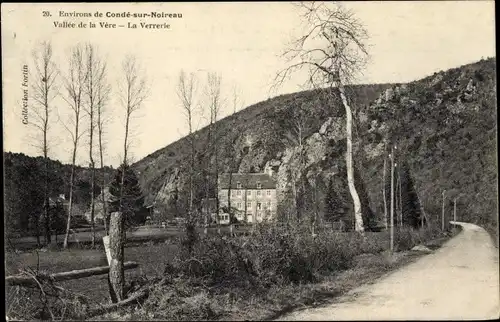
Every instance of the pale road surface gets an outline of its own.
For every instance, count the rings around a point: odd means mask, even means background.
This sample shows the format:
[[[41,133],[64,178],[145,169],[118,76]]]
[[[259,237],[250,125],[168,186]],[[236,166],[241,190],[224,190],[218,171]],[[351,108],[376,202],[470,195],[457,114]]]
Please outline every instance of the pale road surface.
[[[472,224],[456,222],[464,228],[460,233],[434,252],[370,285],[366,285],[349,292],[336,303],[320,308],[314,308],[293,312],[277,320],[441,320],[454,319],[458,320],[485,319],[498,319],[500,314],[499,266],[498,249],[494,247],[489,235],[484,229]]]

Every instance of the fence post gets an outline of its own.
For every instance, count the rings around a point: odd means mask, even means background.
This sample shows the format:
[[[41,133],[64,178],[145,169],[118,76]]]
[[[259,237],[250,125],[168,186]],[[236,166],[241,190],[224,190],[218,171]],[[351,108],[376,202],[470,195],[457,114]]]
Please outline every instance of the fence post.
[[[111,260],[110,245],[109,236],[107,235],[108,236],[103,236],[103,238],[102,238],[105,250],[107,261],[109,266],[110,264],[111,266]]]

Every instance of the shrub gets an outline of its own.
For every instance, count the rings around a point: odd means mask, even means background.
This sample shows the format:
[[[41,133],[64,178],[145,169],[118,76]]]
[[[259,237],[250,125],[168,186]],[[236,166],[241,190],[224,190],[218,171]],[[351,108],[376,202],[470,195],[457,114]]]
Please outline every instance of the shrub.
[[[442,235],[441,231],[437,228],[431,227],[427,227],[418,229],[414,229],[409,227],[401,227],[403,228],[396,229],[394,233],[395,235],[395,245],[396,251],[401,251],[408,250],[419,244],[424,244]]]
[[[364,253],[376,254],[387,248],[387,242],[385,233],[368,233],[364,238],[356,233],[341,233],[330,230],[323,230],[313,237],[308,226],[304,224],[291,225],[287,228],[271,223],[257,224],[250,236],[241,236],[233,238],[228,238],[220,236],[207,236],[194,244],[191,251],[186,247],[182,248],[174,262],[172,271],[176,271],[190,277],[203,280],[210,285],[223,285],[227,284],[245,286],[251,285],[264,288],[283,283],[298,283],[315,281],[319,276],[347,269],[354,265],[353,258],[357,255]]]

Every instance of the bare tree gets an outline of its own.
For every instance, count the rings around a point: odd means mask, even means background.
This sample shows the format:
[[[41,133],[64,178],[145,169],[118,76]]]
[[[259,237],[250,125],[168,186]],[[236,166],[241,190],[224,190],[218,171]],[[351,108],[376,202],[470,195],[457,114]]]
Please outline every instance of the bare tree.
[[[68,241],[70,230],[73,211],[73,198],[75,175],[75,167],[78,145],[80,140],[84,133],[80,127],[82,107],[84,98],[84,88],[86,80],[86,70],[84,60],[84,51],[81,45],[77,45],[70,49],[68,74],[64,78],[64,86],[65,94],[63,98],[71,110],[70,117],[68,121],[68,125],[73,125],[70,129],[65,123],[67,122],[62,122],[63,125],[71,135],[72,143],[72,158],[70,180],[69,201],[66,228],[65,236],[63,244],[64,249],[68,247]]]
[[[118,300],[122,300],[124,296],[124,272],[123,268],[125,235],[124,222],[124,212],[125,192],[124,187],[126,172],[129,162],[129,156],[131,121],[140,109],[149,92],[146,83],[146,79],[143,75],[140,67],[134,56],[127,56],[122,63],[122,73],[118,88],[118,94],[120,102],[125,112],[125,130],[124,137],[122,166],[119,191],[118,210],[111,215],[109,231],[110,241],[110,255],[111,259],[109,277],[112,297]]]
[[[209,73],[207,79],[207,94],[209,103],[210,115],[209,133],[209,138],[211,141],[209,144],[210,150],[210,154],[214,156],[214,183],[215,191],[218,192],[219,163],[218,159],[219,155],[218,151],[219,147],[218,143],[221,134],[217,131],[217,122],[222,107],[221,88],[221,76],[215,73]],[[219,234],[220,232],[219,209],[220,205],[218,193],[215,194],[216,202],[216,221]]]
[[[317,88],[326,86],[332,95],[336,92],[339,94],[346,113],[347,148],[346,157],[348,186],[354,205],[355,225],[356,231],[360,232],[364,231],[360,199],[354,183],[352,149],[352,110],[346,94],[345,85],[351,83],[356,73],[365,63],[367,56],[367,51],[364,42],[367,38],[367,34],[362,24],[356,20],[353,13],[336,4],[323,2],[319,3],[301,3],[297,6],[304,11],[303,18],[307,25],[307,30],[304,35],[293,41],[283,55],[288,59],[288,67],[278,73],[275,81],[277,85],[282,84],[292,73],[305,68],[309,70],[308,85]]]
[[[197,82],[194,73],[190,73],[189,76],[181,69],[177,86],[177,95],[181,102],[182,108],[188,124],[189,133],[187,137],[189,141],[190,148],[189,159],[189,193],[188,216],[188,221],[192,220],[194,188],[195,155],[195,144],[193,134],[193,121],[196,111],[196,106],[194,103],[194,97],[196,90]]]
[[[236,155],[229,160],[228,168],[229,176],[229,182],[227,195],[228,203],[228,209],[230,217],[234,215],[232,212],[231,203],[231,193],[232,189],[231,188],[233,176],[233,172],[237,171],[236,167],[237,165]],[[243,106],[243,102],[241,102],[239,92],[235,84],[233,87],[233,103],[232,124],[231,128],[235,127],[237,119],[235,115],[237,110]],[[245,193],[245,217],[246,215],[247,199],[246,190]],[[233,232],[233,225],[231,220],[230,225],[230,231]],[[236,149],[234,151],[236,154]]]
[[[96,86],[96,100],[97,126],[98,144],[101,174],[101,194],[102,210],[106,234],[108,231],[107,222],[108,224],[108,213],[107,200],[105,194],[106,185],[104,167],[104,140],[105,126],[107,121],[106,112],[106,106],[108,102],[111,89],[107,79],[107,72],[106,63],[103,61],[101,71],[98,75]]]
[[[34,49],[32,53],[33,62],[35,69],[35,74],[30,77],[35,80],[31,84],[31,102],[30,108],[32,116],[30,124],[34,127],[37,133],[35,137],[36,141],[33,145],[42,152],[44,160],[44,203],[43,210],[45,221],[45,238],[47,243],[51,242],[50,216],[49,207],[49,177],[48,172],[49,132],[53,114],[53,106],[52,102],[55,97],[59,95],[59,90],[57,86],[58,75],[58,71],[54,62],[52,46],[50,42],[45,41],[41,43],[39,47]],[[35,218],[35,227],[37,238],[37,243],[40,244],[39,237],[39,218]]]
[[[90,44],[86,44],[85,49],[86,80],[85,85],[86,106],[85,110],[89,118],[89,126],[88,130],[89,136],[89,166],[91,171],[90,208],[92,247],[95,247],[95,201],[96,179],[95,162],[94,158],[95,132],[98,122],[99,91],[102,90],[104,77],[106,70],[106,66],[99,54],[96,47]]]

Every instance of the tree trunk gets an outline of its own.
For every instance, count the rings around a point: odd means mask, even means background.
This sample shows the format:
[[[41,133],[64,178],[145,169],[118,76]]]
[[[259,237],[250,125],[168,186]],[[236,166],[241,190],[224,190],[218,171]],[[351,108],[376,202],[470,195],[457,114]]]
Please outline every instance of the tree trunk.
[[[216,211],[217,217],[219,214],[220,206],[219,202],[218,189],[219,185],[218,184],[218,170],[219,172],[218,165],[218,157],[217,148],[215,144],[215,185]],[[220,224],[218,224],[218,232],[220,235]],[[229,213],[230,224],[231,222],[231,217]]]
[[[401,228],[403,225],[403,214],[402,195],[402,185],[401,181],[400,172],[401,166],[398,170],[398,174],[399,196],[399,205],[400,213],[399,211],[400,216],[400,220],[399,225]]]
[[[90,135],[89,144],[89,155],[91,175],[91,181],[90,202],[91,202],[90,207],[91,227],[92,249],[95,245],[95,197],[94,193],[95,189],[95,163],[93,157],[93,139],[94,125],[93,98],[91,92],[90,96],[90,100],[91,100],[89,109],[90,111],[90,126],[89,137]],[[92,83],[90,83],[90,87],[92,88]]]
[[[100,163],[102,174],[102,179],[101,186],[102,184],[101,193],[101,198],[103,206],[103,216],[106,234],[108,234],[107,219],[108,216],[107,211],[107,201],[105,197],[105,174],[103,170],[104,165],[103,160],[103,151],[102,136],[103,128],[102,130],[101,115],[101,107],[99,107],[98,120],[98,135],[99,145],[100,159]]]
[[[205,218],[211,215],[210,212],[209,195],[208,178],[208,174],[205,174],[205,204],[204,206]],[[216,214],[216,223],[217,221],[218,214]]]
[[[228,207],[228,211],[230,218],[230,228],[232,232],[232,227],[233,225],[231,219],[232,219],[232,215],[234,216],[234,214],[232,214],[231,206],[231,193],[232,175],[232,170],[230,166],[229,173],[229,182],[227,198],[228,198],[228,204],[227,202]]]
[[[244,212],[245,220],[248,224],[247,205],[247,182],[245,182],[244,197]],[[253,214],[252,222],[253,222],[256,214]]]
[[[92,167],[91,168],[91,203],[90,207],[91,217],[91,243],[93,249],[95,246],[95,197],[94,193],[95,189],[95,169],[93,160],[91,160]]]
[[[445,229],[445,194],[446,190],[443,190],[442,195],[442,231],[446,230]]]
[[[391,190],[390,211],[390,248],[391,254],[394,250],[394,149],[395,148],[391,147]]]
[[[125,283],[124,274],[124,240],[125,234],[124,230],[123,215],[121,212],[112,212],[110,220],[110,230],[109,234],[110,240],[110,253],[111,261],[109,264],[110,268],[109,273],[110,290],[111,300],[115,303],[124,299],[124,287]]]
[[[298,195],[296,183],[296,178],[297,177],[293,176],[292,181],[292,185],[293,197],[295,213],[295,217],[298,222],[299,219],[299,215],[300,217],[299,211],[297,199],[298,199]]]
[[[343,104],[345,109],[346,115],[347,149],[346,156],[347,178],[349,190],[354,204],[355,230],[361,233],[365,232],[364,231],[363,218],[362,219],[361,204],[360,199],[355,186],[354,179],[353,169],[352,146],[352,112],[347,100],[345,93],[345,90],[342,83],[338,81],[338,87]]]
[[[387,231],[388,227],[387,207],[386,192],[386,165],[385,148],[384,151],[384,156],[383,175],[383,182],[382,191],[383,195],[384,211],[384,220],[385,228]]]
[[[72,212],[73,194],[74,178],[75,164],[76,154],[76,150],[74,146],[74,148],[72,161],[72,165],[70,179],[70,186],[69,199],[68,212],[66,229],[65,236],[63,244],[63,248],[67,248],[68,247],[68,243],[70,228]]]
[[[39,221],[39,217],[38,215],[34,218],[35,224],[35,231],[37,243],[37,247],[40,247],[40,234]]]

